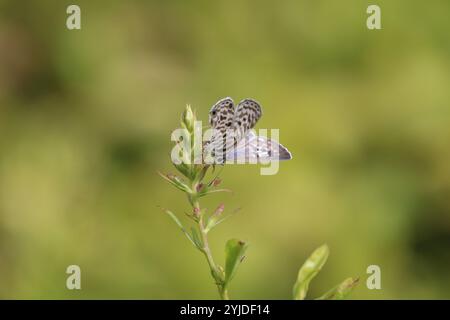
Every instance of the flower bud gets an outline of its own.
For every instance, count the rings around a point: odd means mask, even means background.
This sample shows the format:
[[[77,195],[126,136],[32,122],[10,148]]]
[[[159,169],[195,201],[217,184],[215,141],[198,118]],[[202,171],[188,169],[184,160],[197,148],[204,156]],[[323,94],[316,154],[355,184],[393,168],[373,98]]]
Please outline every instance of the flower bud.
[[[198,185],[197,183],[196,190],[198,192],[202,191],[203,187],[204,189],[204,184],[203,183],[199,183]]]
[[[190,133],[192,133],[194,128],[195,116],[190,106],[191,105],[186,105],[186,108],[182,115],[181,122],[182,126],[186,128]]]
[[[224,204],[220,204],[216,209],[214,213],[213,212],[213,216],[217,217],[221,215],[224,210]]]
[[[221,183],[222,180],[219,178],[215,178],[212,182],[212,186],[216,187],[217,186]]]

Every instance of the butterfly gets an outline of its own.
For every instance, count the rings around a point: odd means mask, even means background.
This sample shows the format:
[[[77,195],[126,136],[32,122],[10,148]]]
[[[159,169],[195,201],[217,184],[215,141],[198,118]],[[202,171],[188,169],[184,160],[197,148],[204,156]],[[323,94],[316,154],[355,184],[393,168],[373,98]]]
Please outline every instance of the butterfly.
[[[212,134],[210,140],[204,145],[204,157],[208,160],[205,162],[212,162],[218,164],[223,164],[227,162],[248,163],[262,163],[271,161],[288,160],[292,158],[291,153],[283,146],[276,141],[263,136],[258,136],[252,129],[263,114],[260,104],[256,101],[252,99],[243,99],[235,109],[233,100],[228,97],[218,101],[217,103],[213,105],[209,113],[209,123],[212,129]]]

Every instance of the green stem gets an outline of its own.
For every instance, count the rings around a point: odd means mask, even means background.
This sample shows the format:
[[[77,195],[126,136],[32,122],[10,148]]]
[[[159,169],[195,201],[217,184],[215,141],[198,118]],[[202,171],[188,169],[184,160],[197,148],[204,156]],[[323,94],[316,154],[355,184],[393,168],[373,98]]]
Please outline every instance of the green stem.
[[[217,286],[219,294],[222,300],[229,300],[228,292],[223,283],[224,281],[223,277],[223,273],[218,267],[214,261],[211,250],[209,246],[208,238],[203,219],[203,214],[201,213],[199,201],[195,198],[195,194],[194,194],[191,201],[195,211],[200,213],[198,220],[198,226],[200,233],[203,246],[202,245],[201,251],[205,256],[211,271],[211,274]],[[194,182],[193,190],[196,190],[196,186]]]

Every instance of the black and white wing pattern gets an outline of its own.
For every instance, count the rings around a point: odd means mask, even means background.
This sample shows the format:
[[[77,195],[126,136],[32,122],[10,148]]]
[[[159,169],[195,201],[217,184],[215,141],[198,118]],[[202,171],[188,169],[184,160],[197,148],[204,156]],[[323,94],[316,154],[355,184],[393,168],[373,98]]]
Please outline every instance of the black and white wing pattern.
[[[204,157],[207,163],[218,163],[220,164],[224,162],[226,151],[232,149],[234,142],[234,138],[231,133],[233,125],[235,111],[234,106],[234,101],[228,97],[218,101],[218,102],[213,105],[209,113],[209,123],[213,131],[209,140],[204,147]]]
[[[238,142],[255,126],[257,122],[262,116],[262,111],[261,107],[259,103],[252,99],[243,99],[238,105],[234,114],[233,123],[233,128],[236,133],[237,138]]]
[[[239,162],[246,159],[254,163],[272,160],[276,160],[291,159],[291,155],[287,149],[275,141],[257,135],[251,130],[262,116],[262,110],[260,104],[256,101],[252,99],[243,99],[234,109],[234,104],[232,99],[228,97],[218,101],[211,109],[209,115],[209,122],[213,132],[208,143],[205,144],[204,153],[205,157],[210,159],[213,163],[222,164],[229,160],[236,160]]]
[[[212,129],[215,129],[221,132],[223,132],[230,128],[231,128],[234,118],[235,111],[234,108],[234,101],[229,97],[217,101],[217,103],[213,105],[209,113],[209,123]]]

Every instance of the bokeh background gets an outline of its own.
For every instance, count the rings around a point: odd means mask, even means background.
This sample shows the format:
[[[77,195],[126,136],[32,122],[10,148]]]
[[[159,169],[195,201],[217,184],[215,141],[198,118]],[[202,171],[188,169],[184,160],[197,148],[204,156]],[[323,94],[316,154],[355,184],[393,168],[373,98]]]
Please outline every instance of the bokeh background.
[[[179,125],[179,116],[189,102],[204,121],[213,102],[229,95],[238,101],[249,96],[261,102],[264,112],[259,128],[280,128],[280,141],[290,149],[295,159],[283,163],[277,176],[260,176],[258,166],[228,166],[222,171],[223,185],[233,190],[233,195],[223,194],[212,196],[203,204],[211,209],[223,201],[229,210],[242,206],[242,211],[210,233],[214,255],[222,263],[224,242],[234,236],[250,242],[247,257],[229,291],[233,299],[289,299],[298,268],[313,249],[326,242],[332,251],[328,263],[312,284],[310,297],[318,296],[348,276],[361,276],[361,281],[351,298],[372,299],[450,298],[450,18],[450,1],[376,0],[199,1],[10,1],[0,1],[0,298],[78,298],[201,299],[218,298],[205,261],[158,206],[168,207],[180,215],[189,208],[184,196],[161,179],[155,171],[170,172],[171,131]],[[366,27],[366,6],[375,3],[382,8],[382,31],[369,31]],[[74,263],[82,267],[82,290],[66,290],[66,267]],[[73,2],[81,6],[82,30],[66,30],[66,7]],[[365,285],[367,265],[380,265],[382,273],[382,290],[368,290]]]

